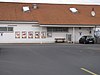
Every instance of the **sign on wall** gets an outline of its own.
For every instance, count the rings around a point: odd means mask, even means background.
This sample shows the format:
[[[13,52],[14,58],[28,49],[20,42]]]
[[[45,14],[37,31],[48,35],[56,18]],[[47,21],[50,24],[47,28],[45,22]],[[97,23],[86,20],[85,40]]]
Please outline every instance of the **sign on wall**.
[[[47,35],[47,37],[52,37],[52,33],[50,32],[48,32]]]
[[[41,32],[41,38],[46,38],[46,32]]]
[[[40,32],[35,32],[35,38],[40,38]]]
[[[15,34],[15,38],[20,38],[20,31],[16,31]]]
[[[30,31],[28,33],[28,38],[33,38],[33,33],[34,32]]]
[[[27,32],[26,31],[22,31],[22,38],[27,38]]]

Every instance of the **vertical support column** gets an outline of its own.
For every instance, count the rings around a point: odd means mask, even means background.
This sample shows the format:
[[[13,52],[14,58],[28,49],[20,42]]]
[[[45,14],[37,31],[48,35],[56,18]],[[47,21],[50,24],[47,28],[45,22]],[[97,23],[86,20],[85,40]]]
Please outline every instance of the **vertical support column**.
[[[75,42],[75,27],[73,27],[73,45]]]
[[[42,41],[41,33],[43,29],[42,28],[41,26],[40,36],[40,40],[41,40],[40,44],[44,43]]]
[[[97,41],[96,30],[97,26],[95,24],[94,33],[95,41],[96,45],[98,42]]]

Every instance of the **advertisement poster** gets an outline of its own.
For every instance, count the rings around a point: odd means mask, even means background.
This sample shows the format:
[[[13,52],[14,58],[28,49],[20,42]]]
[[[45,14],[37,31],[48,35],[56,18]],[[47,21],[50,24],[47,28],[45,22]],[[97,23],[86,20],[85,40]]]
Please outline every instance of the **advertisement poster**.
[[[20,38],[20,31],[16,31],[15,34],[15,38]]]
[[[27,38],[27,32],[26,31],[22,31],[22,38]]]
[[[41,38],[46,38],[46,32],[41,32]]]
[[[28,38],[33,38],[33,33],[34,32],[30,31],[28,33]]]
[[[40,32],[35,32],[35,38],[40,38]]]

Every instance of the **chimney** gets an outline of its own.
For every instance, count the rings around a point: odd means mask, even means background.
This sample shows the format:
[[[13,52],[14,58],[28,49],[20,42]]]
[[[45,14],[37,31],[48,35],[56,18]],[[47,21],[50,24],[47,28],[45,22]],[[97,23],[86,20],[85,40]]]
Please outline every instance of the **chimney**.
[[[96,15],[94,8],[92,8],[91,15],[93,17],[97,16]]]

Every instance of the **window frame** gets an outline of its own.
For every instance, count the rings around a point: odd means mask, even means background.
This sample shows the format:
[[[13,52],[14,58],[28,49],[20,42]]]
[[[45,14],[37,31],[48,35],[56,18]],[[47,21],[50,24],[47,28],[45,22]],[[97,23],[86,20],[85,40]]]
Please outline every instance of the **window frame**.
[[[68,32],[68,27],[47,27],[47,32]]]
[[[14,31],[14,27],[8,27],[4,26],[6,27],[0,27],[1,28],[0,32],[13,32]],[[6,30],[1,30],[4,28],[6,28]],[[10,31],[9,28],[12,28]]]

